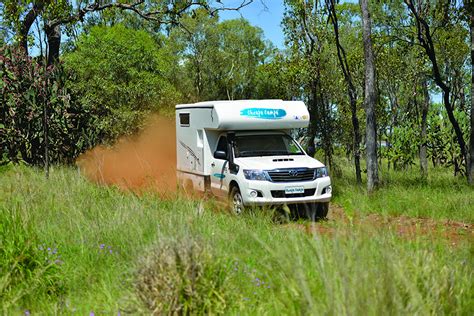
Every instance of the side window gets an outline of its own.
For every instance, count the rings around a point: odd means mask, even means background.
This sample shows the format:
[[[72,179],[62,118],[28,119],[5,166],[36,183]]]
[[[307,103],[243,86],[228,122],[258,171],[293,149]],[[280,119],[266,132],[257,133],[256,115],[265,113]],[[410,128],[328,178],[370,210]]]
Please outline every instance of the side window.
[[[180,126],[184,126],[186,127],[190,126],[190,113],[181,113],[179,114]]]
[[[228,150],[227,143],[227,137],[225,136],[221,136],[218,142],[218,144],[216,150],[217,151],[224,151],[227,155],[227,148]]]
[[[301,153],[301,151],[296,144],[292,139],[288,137],[284,137],[283,139],[285,144],[286,150],[290,153],[295,153],[293,154],[300,153]]]

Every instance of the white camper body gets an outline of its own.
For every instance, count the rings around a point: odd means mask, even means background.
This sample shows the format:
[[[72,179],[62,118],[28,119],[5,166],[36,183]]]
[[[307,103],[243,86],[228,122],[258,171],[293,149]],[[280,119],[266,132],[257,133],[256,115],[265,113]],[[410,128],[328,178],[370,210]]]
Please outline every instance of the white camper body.
[[[306,154],[299,144],[290,137],[289,133],[292,129],[308,127],[309,121],[309,114],[304,103],[299,101],[265,100],[242,100],[238,101],[212,101],[193,104],[176,105],[177,173],[178,183],[185,187],[192,187],[196,191],[209,192],[217,196],[234,198],[237,191],[240,206],[308,203],[327,203],[331,197],[331,182],[324,165]]]

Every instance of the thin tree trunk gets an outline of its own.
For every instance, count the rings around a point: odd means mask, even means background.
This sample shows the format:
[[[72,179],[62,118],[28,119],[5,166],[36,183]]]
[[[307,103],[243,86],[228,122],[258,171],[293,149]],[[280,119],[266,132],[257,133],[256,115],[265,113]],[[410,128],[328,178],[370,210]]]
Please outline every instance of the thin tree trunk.
[[[43,64],[44,70],[44,76],[45,84],[44,82],[45,87],[45,91],[43,109],[43,122],[44,144],[44,163],[45,175],[48,180],[49,177],[49,140],[48,133],[49,135],[48,126],[49,122],[48,117],[48,100],[49,96],[48,89],[48,83],[47,66]]]
[[[471,47],[471,91],[470,122],[470,132],[469,151],[469,155],[467,161],[467,170],[468,182],[470,185],[474,185],[474,5],[471,0],[468,7],[470,15],[470,25]]]
[[[352,77],[347,60],[345,50],[340,41],[337,15],[334,0],[326,0],[326,6],[328,7],[331,21],[333,25],[336,43],[338,60],[346,82],[348,95],[350,103],[352,125],[353,127],[353,149],[356,179],[358,185],[362,184],[360,162],[360,144],[361,140],[359,122],[357,115],[357,92],[353,83]]]
[[[426,78],[422,83],[423,95],[424,99],[422,104],[421,125],[421,141],[419,154],[420,158],[420,162],[421,174],[423,178],[426,178],[428,174],[427,148],[427,117],[429,109],[430,104],[430,100],[427,83]]]
[[[325,163],[332,171],[333,162],[332,157],[331,134],[332,130],[330,113],[331,113],[329,102],[321,93],[320,97],[321,103],[322,113],[321,117],[323,118],[321,126],[321,132],[322,142],[325,154]]]
[[[20,48],[21,46],[27,55],[28,53],[28,35],[32,25],[41,11],[43,9],[44,5],[41,1],[38,2],[33,4],[33,6],[29,12],[26,15],[21,24],[19,34],[19,42]]]
[[[315,146],[314,141],[317,133],[318,111],[317,112],[318,103],[317,88],[318,84],[316,80],[313,80],[311,87],[311,97],[309,101],[308,108],[310,116],[310,120],[307,133],[308,136],[306,146],[307,152],[312,158],[315,153]]]
[[[377,145],[377,134],[375,108],[376,104],[375,64],[374,59],[371,35],[371,23],[368,5],[368,0],[361,0],[360,4],[362,12],[363,38],[364,46],[365,68],[365,95],[364,102],[366,114],[366,155],[367,177],[367,188],[369,193],[373,192],[377,187],[379,181],[378,176]]]

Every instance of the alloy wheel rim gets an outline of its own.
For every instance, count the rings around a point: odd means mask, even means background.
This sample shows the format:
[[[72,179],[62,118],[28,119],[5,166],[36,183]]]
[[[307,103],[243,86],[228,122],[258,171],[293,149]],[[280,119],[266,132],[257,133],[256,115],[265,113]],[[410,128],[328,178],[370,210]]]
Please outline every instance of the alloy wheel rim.
[[[238,193],[236,193],[233,198],[233,208],[235,213],[237,214],[241,214],[242,212],[242,198],[240,194]]]

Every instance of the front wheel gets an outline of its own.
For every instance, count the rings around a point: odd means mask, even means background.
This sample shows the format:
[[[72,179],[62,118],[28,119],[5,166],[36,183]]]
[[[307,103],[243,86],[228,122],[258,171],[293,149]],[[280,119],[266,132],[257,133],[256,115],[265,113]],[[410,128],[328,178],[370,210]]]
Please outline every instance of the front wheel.
[[[316,217],[322,219],[326,218],[329,210],[329,202],[324,202],[326,203],[317,203],[316,206]]]
[[[234,214],[239,215],[243,213],[244,209],[244,205],[242,196],[240,191],[238,187],[234,186],[231,191],[229,198],[231,209]]]
[[[321,219],[325,219],[327,216],[329,208],[329,204],[330,203],[327,202],[323,203],[311,203],[303,204],[303,212],[307,219],[314,221]]]

